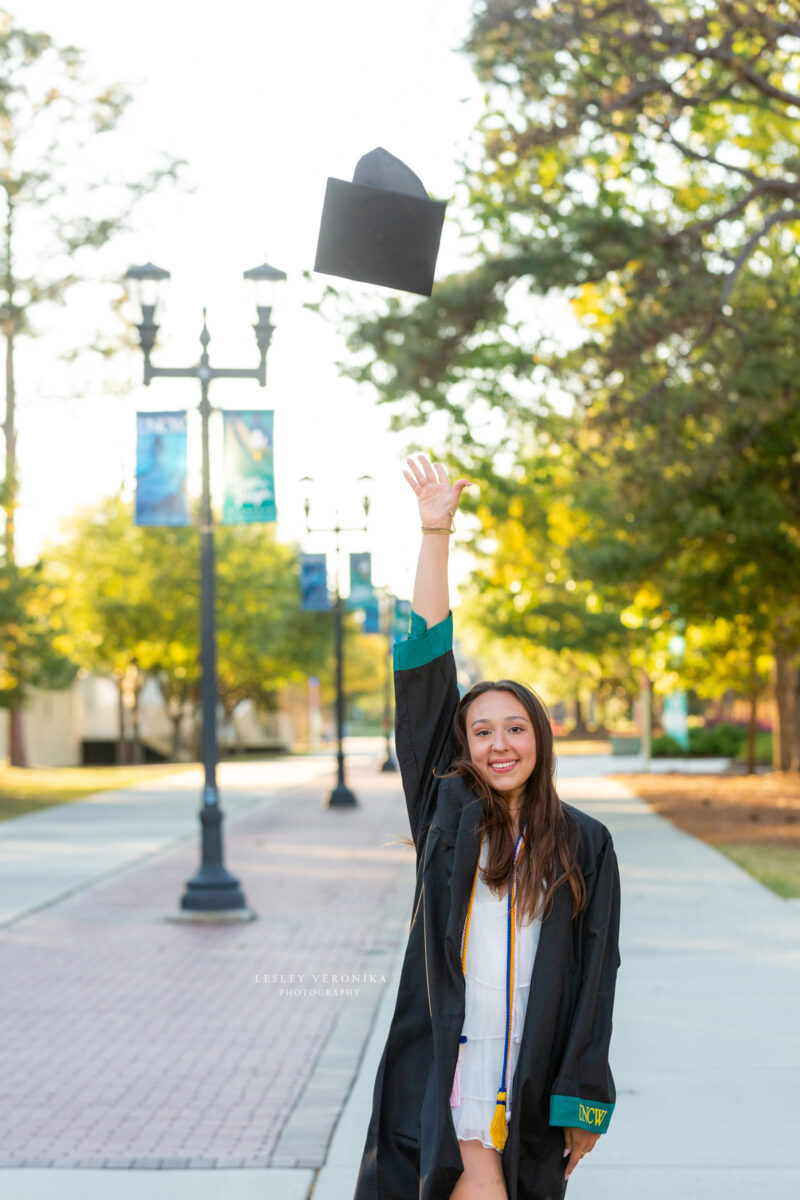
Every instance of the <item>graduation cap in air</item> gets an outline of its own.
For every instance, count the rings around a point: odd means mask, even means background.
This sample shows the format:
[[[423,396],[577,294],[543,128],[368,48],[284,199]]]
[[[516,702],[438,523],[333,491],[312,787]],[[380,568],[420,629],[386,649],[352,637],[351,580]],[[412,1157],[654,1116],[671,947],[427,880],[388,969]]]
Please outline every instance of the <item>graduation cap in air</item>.
[[[380,147],[361,157],[357,165],[352,183],[333,178],[328,178],[314,269],[319,272],[423,295],[431,296],[446,203],[430,199],[420,179],[401,161]]]

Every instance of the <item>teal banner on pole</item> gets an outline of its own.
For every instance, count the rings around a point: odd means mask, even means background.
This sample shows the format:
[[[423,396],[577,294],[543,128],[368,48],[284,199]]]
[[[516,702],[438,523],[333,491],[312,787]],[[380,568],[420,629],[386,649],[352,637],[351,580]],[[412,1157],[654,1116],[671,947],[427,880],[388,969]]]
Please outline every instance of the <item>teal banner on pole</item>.
[[[393,636],[394,640],[401,640],[407,637],[409,632],[409,625],[411,614],[411,601],[395,598],[394,603],[393,626]]]
[[[135,524],[143,526],[169,525],[174,526],[188,525],[190,521],[186,493],[187,467],[187,413],[179,412],[137,412]]]
[[[662,713],[662,723],[664,732],[677,740],[686,751],[689,747],[688,724],[688,700],[686,691],[672,693],[664,698]]]
[[[380,614],[378,593],[374,591],[361,606],[364,613],[364,621],[362,625],[362,632],[365,633],[375,634],[380,633]]]
[[[348,602],[348,608],[353,609],[364,608],[371,603],[373,592],[371,577],[371,552],[350,553],[350,590]]]
[[[244,411],[223,411],[224,447],[224,474],[225,484],[223,514],[223,524],[270,522],[276,521],[274,463],[273,412],[264,410]]]
[[[329,611],[330,607],[328,594],[327,583],[326,554],[303,554],[301,558],[300,588],[301,592],[301,610],[316,612]]]

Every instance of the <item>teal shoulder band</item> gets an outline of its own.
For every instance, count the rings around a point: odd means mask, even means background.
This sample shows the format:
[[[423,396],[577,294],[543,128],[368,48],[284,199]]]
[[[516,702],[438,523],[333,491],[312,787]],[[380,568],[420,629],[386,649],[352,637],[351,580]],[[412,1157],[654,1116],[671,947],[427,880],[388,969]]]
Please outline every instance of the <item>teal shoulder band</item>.
[[[613,1103],[609,1104],[597,1101],[583,1100],[577,1097],[552,1095],[550,1106],[550,1126],[579,1127],[595,1132],[603,1133],[607,1130],[614,1107]]]
[[[425,620],[412,611],[409,628],[409,638],[394,644],[393,651],[394,667],[395,671],[407,670],[424,666],[451,650],[453,642],[453,621],[451,612],[445,619],[428,629]]]

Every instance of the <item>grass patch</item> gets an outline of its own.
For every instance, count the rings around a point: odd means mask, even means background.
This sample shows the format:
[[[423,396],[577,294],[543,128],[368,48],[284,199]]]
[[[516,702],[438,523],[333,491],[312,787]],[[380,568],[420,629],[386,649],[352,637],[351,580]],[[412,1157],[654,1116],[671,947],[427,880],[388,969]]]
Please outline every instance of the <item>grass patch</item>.
[[[733,843],[715,842],[714,845],[758,880],[783,898],[800,898],[800,848],[793,846],[750,845]]]
[[[132,766],[106,766],[27,768],[0,766],[0,820],[6,819],[64,803],[68,803],[102,791],[132,787],[145,781],[175,774],[189,768],[194,764],[178,763],[161,763]]]

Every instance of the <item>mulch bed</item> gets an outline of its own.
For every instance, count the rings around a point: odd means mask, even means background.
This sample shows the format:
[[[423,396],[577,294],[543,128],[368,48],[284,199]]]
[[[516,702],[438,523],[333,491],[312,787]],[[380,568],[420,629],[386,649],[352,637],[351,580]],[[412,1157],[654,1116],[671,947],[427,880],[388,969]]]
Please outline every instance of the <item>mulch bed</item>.
[[[662,774],[619,774],[612,778],[627,786],[661,814],[692,835],[711,843],[723,842],[800,848],[800,773],[776,772],[760,775],[699,775],[676,773]]]

